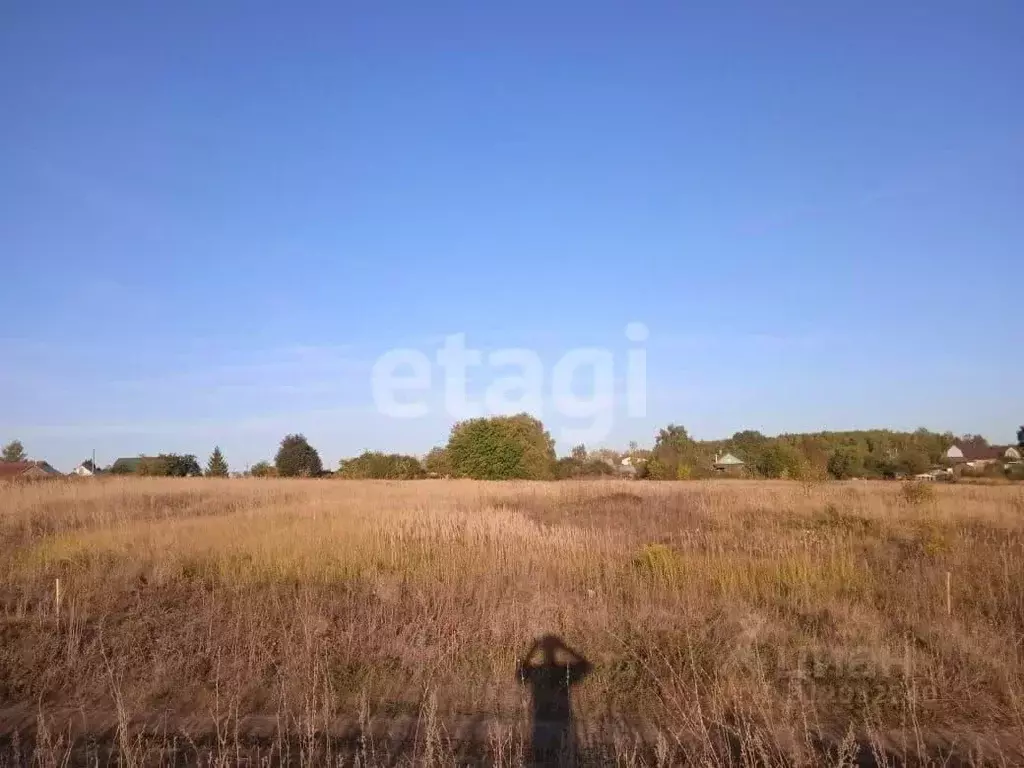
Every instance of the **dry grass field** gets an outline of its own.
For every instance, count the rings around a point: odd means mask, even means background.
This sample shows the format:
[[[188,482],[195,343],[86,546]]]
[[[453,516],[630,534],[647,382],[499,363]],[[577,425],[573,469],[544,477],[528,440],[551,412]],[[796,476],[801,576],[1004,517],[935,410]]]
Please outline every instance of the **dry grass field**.
[[[590,663],[590,674],[569,689],[580,762],[624,765],[1019,764],[1024,760],[1024,494],[1020,486],[916,486],[865,482],[808,484],[758,481],[525,483],[126,479],[10,485],[0,489],[0,764],[202,764],[517,765],[530,761],[532,689],[516,675],[517,663],[537,637],[554,633]]]

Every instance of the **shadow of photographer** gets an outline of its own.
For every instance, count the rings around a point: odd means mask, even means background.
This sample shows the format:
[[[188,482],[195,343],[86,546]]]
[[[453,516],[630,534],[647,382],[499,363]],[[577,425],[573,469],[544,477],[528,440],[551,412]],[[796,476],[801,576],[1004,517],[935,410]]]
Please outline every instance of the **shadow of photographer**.
[[[557,636],[547,635],[536,640],[518,665],[517,676],[519,682],[530,687],[532,696],[531,750],[533,766],[571,766],[577,763],[578,742],[572,715],[570,689],[584,679],[592,670],[592,665],[580,654],[569,647]]]

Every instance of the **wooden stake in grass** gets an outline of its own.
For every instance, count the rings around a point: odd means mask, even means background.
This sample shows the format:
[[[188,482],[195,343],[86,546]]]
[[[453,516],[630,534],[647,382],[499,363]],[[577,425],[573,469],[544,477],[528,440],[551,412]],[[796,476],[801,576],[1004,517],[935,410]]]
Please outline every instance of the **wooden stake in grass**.
[[[951,616],[951,572],[947,571],[946,574],[946,600],[947,616]]]
[[[55,582],[55,614],[59,616],[60,609],[61,595],[61,590],[60,579],[56,577]]]

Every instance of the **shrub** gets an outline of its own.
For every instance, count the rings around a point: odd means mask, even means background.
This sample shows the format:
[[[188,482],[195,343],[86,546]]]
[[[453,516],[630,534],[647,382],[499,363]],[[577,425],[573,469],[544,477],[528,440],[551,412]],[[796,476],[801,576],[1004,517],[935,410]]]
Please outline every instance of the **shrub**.
[[[555,466],[555,479],[591,478],[614,475],[616,471],[614,467],[601,459],[581,459],[575,456],[559,458]]]
[[[418,479],[425,476],[425,471],[417,458],[413,456],[397,454],[388,454],[368,451],[353,459],[343,461],[339,469],[339,475],[344,478],[355,479],[392,479],[399,480]]]

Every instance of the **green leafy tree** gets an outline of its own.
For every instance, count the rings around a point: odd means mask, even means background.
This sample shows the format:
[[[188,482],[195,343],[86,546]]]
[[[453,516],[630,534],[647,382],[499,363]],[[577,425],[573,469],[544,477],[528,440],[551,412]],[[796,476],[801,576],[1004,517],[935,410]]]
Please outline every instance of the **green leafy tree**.
[[[388,479],[401,480],[418,479],[425,476],[424,468],[416,457],[407,455],[395,454],[388,454],[367,451],[355,458],[343,461],[339,467],[339,476],[351,479]]]
[[[900,470],[908,475],[913,476],[926,472],[931,464],[929,456],[920,450],[913,449],[909,449],[901,453],[896,463]]]
[[[878,478],[893,479],[901,471],[897,461],[887,456],[878,456],[874,454],[869,454],[864,459],[864,470],[865,476]]]
[[[136,471],[139,475],[148,476],[181,477],[196,477],[202,475],[202,471],[195,455],[160,454],[156,457],[146,457],[140,462]]]
[[[250,468],[250,475],[254,477],[263,478],[272,477],[277,475],[277,469],[267,461],[259,461]]]
[[[428,452],[423,462],[425,471],[429,474],[444,477],[452,474],[451,466],[446,449],[442,447],[435,447]]]
[[[458,423],[452,429],[446,450],[454,475],[464,477],[493,480],[510,479],[553,479],[556,460],[554,442],[540,421],[524,413],[513,416],[501,416],[472,419]]]
[[[573,447],[571,451],[571,458],[575,459],[581,462],[585,461],[587,458],[587,450],[584,444],[580,444]]]
[[[6,462],[19,462],[27,460],[27,456],[22,443],[18,440],[13,440],[5,446],[2,451],[2,460]]]
[[[317,477],[323,472],[322,464],[319,454],[308,442],[302,434],[289,434],[283,438],[275,458],[275,464],[279,477]]]
[[[212,477],[227,477],[229,473],[229,467],[219,447],[220,446],[216,446],[210,456],[207,464],[206,475]]]
[[[802,476],[803,458],[795,448],[786,442],[776,441],[762,450],[754,465],[755,471],[764,478],[781,478],[798,479]]]
[[[1024,448],[1024,425],[1021,425],[1017,432],[1018,447]]]
[[[645,476],[650,479],[675,480],[683,480],[707,477],[712,473],[713,451],[709,444],[694,441],[683,426],[672,424],[660,430],[649,460]]]
[[[198,477],[202,475],[202,470],[196,456],[191,454],[180,455],[178,454],[162,454],[161,457],[167,462],[168,468],[168,475],[174,477]]]
[[[827,469],[829,475],[835,479],[840,480],[861,476],[864,470],[863,460],[859,452],[854,447],[844,447],[836,450],[828,460]]]
[[[165,477],[170,475],[170,466],[164,454],[156,457],[146,457],[142,458],[135,469],[135,473],[142,476],[159,477]]]
[[[578,459],[570,456],[557,459],[554,470],[555,479],[560,480],[572,479],[581,476],[582,462]]]

